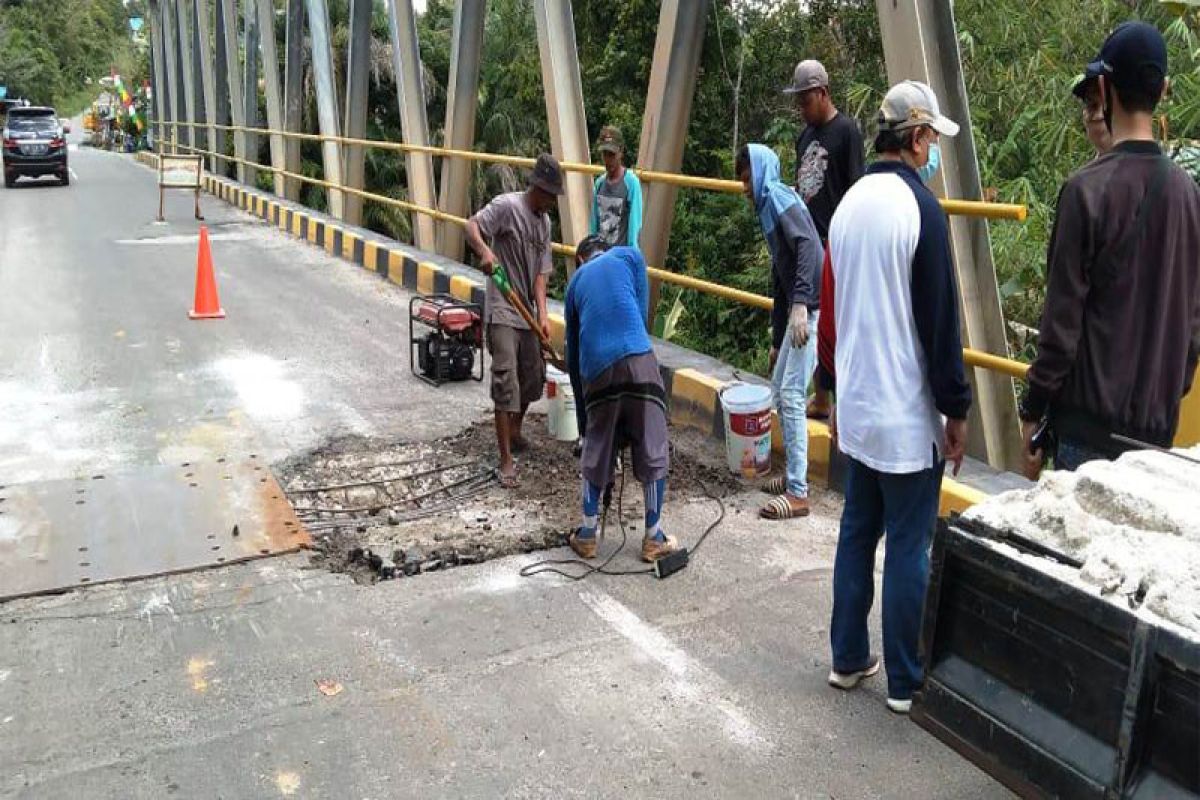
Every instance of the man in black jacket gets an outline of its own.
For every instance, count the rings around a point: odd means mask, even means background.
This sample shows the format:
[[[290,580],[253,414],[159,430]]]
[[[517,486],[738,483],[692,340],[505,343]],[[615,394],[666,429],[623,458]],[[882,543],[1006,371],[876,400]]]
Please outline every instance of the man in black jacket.
[[[1076,172],[1061,189],[1048,257],[1048,283],[1037,357],[1028,374],[1028,392],[1021,406],[1026,455],[1025,474],[1036,479],[1047,454],[1031,446],[1036,429],[1047,419],[1059,438],[1055,466],[1073,470],[1086,460],[1114,458],[1131,446],[1113,435],[1170,447],[1177,429],[1181,399],[1190,389],[1200,351],[1200,190],[1186,173],[1164,156],[1152,136],[1152,115],[1167,86],[1167,50],[1161,34],[1149,24],[1129,21],[1115,29],[1086,73],[1098,83],[1114,149]]]

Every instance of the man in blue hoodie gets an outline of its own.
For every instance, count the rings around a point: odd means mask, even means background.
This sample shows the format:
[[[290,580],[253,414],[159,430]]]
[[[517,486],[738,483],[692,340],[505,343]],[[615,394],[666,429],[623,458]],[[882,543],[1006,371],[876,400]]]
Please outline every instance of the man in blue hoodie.
[[[630,246],[610,248],[599,236],[587,236],[577,248],[577,268],[569,283],[565,299],[566,359],[575,399],[579,430],[584,432],[581,463],[583,524],[569,539],[570,547],[583,559],[597,556],[601,496],[611,481],[616,455],[626,444],[632,449],[634,475],[643,486],[645,503],[645,532],[640,556],[651,563],[676,549],[676,541],[663,533],[660,523],[669,465],[669,446],[666,415],[666,397],[659,368],[645,325],[649,292],[647,268],[640,251]]]
[[[772,340],[770,363],[786,453],[786,476],[769,481],[763,489],[775,496],[759,511],[763,518],[780,520],[809,515],[807,474],[808,462],[808,441],[806,411],[808,385],[815,369],[820,280],[824,250],[809,211],[794,190],[780,180],[780,161],[772,150],[760,144],[748,144],[739,149],[734,167],[757,214],[772,259]]]

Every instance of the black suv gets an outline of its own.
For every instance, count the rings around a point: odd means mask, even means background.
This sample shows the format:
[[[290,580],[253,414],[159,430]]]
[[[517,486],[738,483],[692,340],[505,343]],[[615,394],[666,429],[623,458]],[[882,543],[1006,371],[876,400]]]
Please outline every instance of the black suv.
[[[3,166],[5,187],[11,187],[20,176],[35,177],[43,175],[56,175],[63,186],[69,185],[68,149],[58,117],[54,109],[45,107],[9,108],[3,130]]]

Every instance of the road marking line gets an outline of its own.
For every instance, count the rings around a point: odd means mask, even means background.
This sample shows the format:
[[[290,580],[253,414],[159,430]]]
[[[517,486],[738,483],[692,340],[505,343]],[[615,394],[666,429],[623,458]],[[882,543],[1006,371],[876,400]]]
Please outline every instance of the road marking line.
[[[69,167],[69,172],[73,181],[78,182],[79,180],[78,176],[74,169]]]
[[[198,234],[181,234],[166,236],[116,240],[116,244],[131,245],[157,245],[196,244],[198,240]],[[257,238],[251,233],[241,233],[231,232],[229,233],[214,233],[209,236],[210,241],[245,241]]]
[[[609,595],[599,590],[589,589],[580,592],[580,599],[598,616],[635,646],[645,655],[662,666],[671,677],[677,693],[698,707],[716,709],[725,719],[725,730],[730,739],[739,745],[759,751],[771,750],[774,746],[761,734],[753,721],[731,700],[726,699],[730,692],[724,680],[680,648],[664,633],[642,620],[627,607]]]

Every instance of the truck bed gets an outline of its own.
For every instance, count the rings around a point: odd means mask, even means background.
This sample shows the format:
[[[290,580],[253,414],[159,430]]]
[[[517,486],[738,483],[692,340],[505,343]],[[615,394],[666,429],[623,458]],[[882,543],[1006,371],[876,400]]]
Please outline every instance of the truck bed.
[[[1092,594],[991,545],[986,539],[1005,537],[976,523],[941,521],[934,540],[921,646],[927,673],[926,685],[914,700],[913,720],[1022,797],[1107,798],[1200,798],[1200,643]]]

